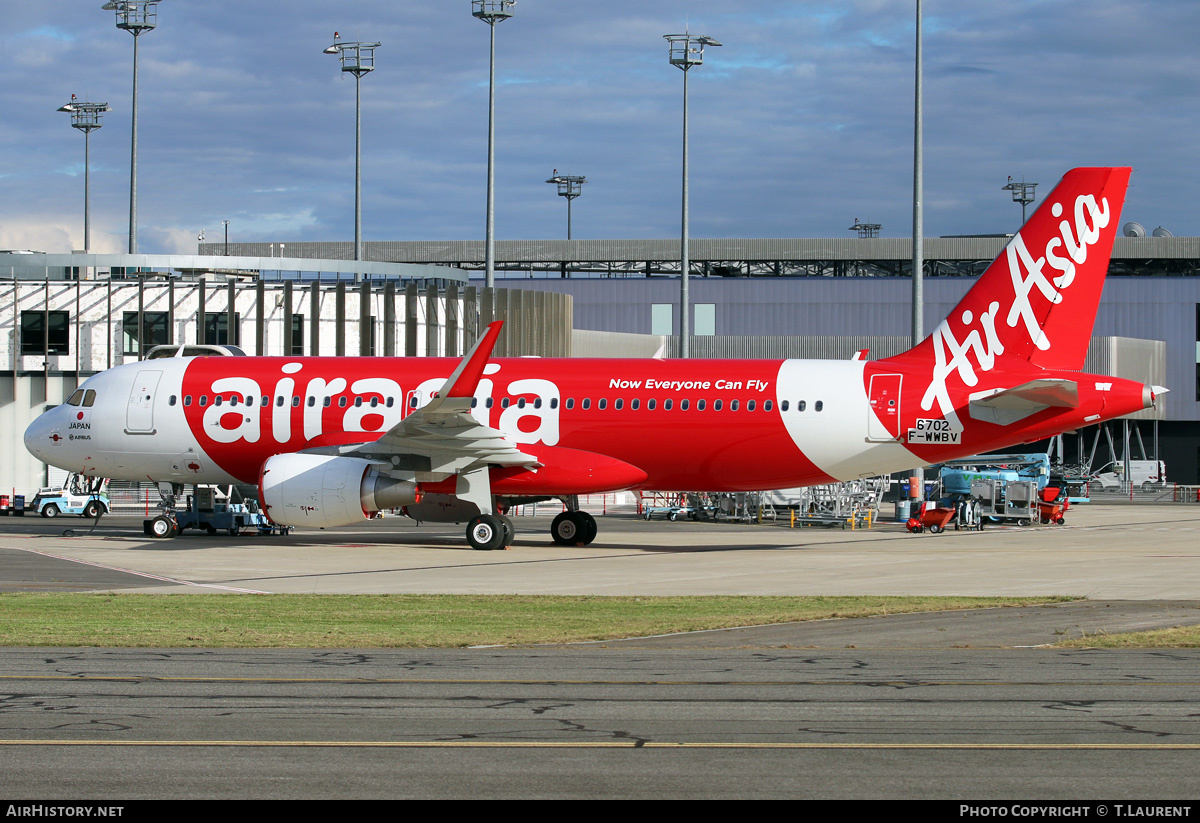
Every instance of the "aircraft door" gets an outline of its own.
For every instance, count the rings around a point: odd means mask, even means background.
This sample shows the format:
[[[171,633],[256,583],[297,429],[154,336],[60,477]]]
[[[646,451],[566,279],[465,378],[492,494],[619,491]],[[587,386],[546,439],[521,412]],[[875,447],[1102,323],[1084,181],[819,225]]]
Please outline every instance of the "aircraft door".
[[[880,374],[871,376],[869,391],[870,411],[868,418],[868,441],[894,441],[899,439],[900,417],[900,407],[902,374]]]
[[[162,375],[161,370],[142,370],[137,373],[130,395],[127,411],[126,434],[154,434],[154,400],[157,388]]]

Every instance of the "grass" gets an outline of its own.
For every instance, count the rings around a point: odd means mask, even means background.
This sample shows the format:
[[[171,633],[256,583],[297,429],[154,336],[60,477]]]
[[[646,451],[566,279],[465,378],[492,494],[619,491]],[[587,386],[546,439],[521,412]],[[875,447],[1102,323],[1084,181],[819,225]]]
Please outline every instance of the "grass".
[[[1054,648],[1105,648],[1109,649],[1124,648],[1200,648],[1200,626],[1185,626],[1158,630],[1114,634],[1098,633],[1056,643]]]
[[[574,642],[810,620],[958,609],[1007,607],[1066,601],[1076,598],[859,597],[619,597],[480,595],[267,595],[19,594],[0,594],[0,646],[197,647],[240,648],[427,648]]]

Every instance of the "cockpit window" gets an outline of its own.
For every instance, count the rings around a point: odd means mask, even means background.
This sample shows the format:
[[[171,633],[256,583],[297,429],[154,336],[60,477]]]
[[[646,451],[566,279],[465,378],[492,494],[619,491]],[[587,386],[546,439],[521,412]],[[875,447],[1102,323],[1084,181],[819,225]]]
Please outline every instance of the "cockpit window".
[[[90,407],[94,404],[96,397],[96,390],[86,390],[83,402],[83,406]]]
[[[66,402],[68,405],[75,406],[79,406],[82,402],[85,390],[81,389],[77,389]]]

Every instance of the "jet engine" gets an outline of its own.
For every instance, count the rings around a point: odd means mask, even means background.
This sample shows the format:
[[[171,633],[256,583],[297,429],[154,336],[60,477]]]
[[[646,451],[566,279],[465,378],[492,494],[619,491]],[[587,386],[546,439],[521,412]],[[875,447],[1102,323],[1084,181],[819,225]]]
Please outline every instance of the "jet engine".
[[[261,469],[258,486],[260,503],[271,520],[284,526],[336,527],[360,522],[380,510],[414,504],[421,500],[421,488],[413,481],[395,479],[379,471],[376,463],[362,458],[308,454],[281,454],[269,458]]]

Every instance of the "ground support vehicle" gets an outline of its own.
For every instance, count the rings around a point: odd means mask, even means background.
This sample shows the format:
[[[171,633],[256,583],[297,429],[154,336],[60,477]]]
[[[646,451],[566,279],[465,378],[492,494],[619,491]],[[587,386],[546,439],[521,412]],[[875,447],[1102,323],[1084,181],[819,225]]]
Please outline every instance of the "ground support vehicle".
[[[62,486],[51,486],[40,489],[26,508],[48,518],[64,514],[94,518],[109,511],[110,502],[107,490],[107,480],[73,473],[68,475]]]
[[[675,521],[681,516],[686,516],[692,519],[697,519],[696,510],[688,506],[677,505],[675,506],[653,507],[643,507],[643,519],[650,520],[655,516],[662,516],[671,521]]]
[[[161,522],[166,516],[144,520],[144,530],[147,535],[160,536],[164,528],[175,533],[180,533],[187,529],[202,530],[211,535],[224,532],[232,536],[244,533],[269,534],[287,534],[291,528],[273,523],[258,507],[256,501],[230,502],[229,495],[222,494],[218,488],[209,486],[197,486],[193,494],[188,496],[186,508],[175,512],[173,524]]]

